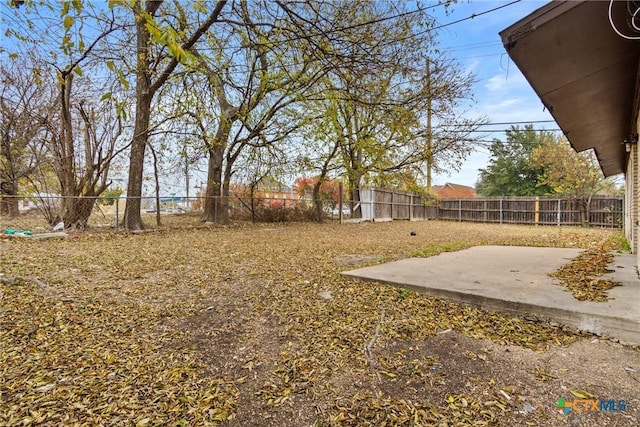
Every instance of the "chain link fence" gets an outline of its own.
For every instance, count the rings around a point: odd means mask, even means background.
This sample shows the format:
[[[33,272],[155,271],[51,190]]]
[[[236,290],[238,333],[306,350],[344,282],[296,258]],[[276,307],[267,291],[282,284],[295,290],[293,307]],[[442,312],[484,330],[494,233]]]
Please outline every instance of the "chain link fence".
[[[227,197],[213,197],[209,198],[202,196],[188,197],[171,194],[167,195],[140,198],[141,214],[146,226],[155,227],[159,219],[161,225],[174,225],[198,223],[203,215],[207,199],[211,199],[213,220],[218,221],[218,214],[221,205],[226,202],[228,209],[228,218],[232,221],[275,222],[302,221],[317,221],[317,214],[312,200],[290,197],[271,197],[267,196],[251,197],[233,194]],[[52,194],[47,195],[3,197],[0,201],[0,227],[4,228],[13,226],[28,227],[40,230],[49,230],[57,226],[46,218],[56,218],[55,213],[61,211],[65,197]],[[120,229],[129,196],[118,197],[94,197],[95,203],[88,222],[89,227]],[[341,209],[337,201],[324,200],[320,210],[324,220],[337,220],[341,217],[347,219],[353,215],[352,202],[344,202]],[[87,197],[70,197],[74,199],[87,199]],[[11,202],[13,207],[9,208]]]
[[[319,210],[324,220],[337,220],[344,222],[439,219],[461,221],[547,225],[586,225],[610,228],[619,228],[623,227],[624,205],[623,196],[594,197],[588,205],[572,198],[555,198],[527,197],[452,199],[435,200],[400,191],[381,189],[362,189],[359,201],[347,201],[323,200]],[[227,204],[227,218],[232,221],[275,222],[318,221],[318,209],[310,199],[296,198],[293,194],[282,197],[263,195],[251,197],[238,194],[232,194],[226,198],[218,197],[209,198],[212,212],[207,215],[208,219],[218,223],[223,204]],[[62,227],[50,220],[61,208],[64,197],[51,194],[34,196],[3,197],[0,201],[0,228],[16,227],[31,228],[39,231]],[[150,227],[182,225],[191,226],[200,222],[208,199],[203,196],[187,197],[172,194],[158,197],[140,197],[141,213],[144,223]],[[124,215],[128,196],[114,197],[95,197],[94,206],[88,221],[89,227],[119,229]]]

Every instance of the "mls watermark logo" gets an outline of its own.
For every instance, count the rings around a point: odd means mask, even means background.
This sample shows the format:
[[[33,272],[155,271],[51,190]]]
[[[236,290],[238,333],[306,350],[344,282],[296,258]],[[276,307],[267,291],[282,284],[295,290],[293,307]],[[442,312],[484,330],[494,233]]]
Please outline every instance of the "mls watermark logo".
[[[615,400],[611,399],[607,400],[603,399],[578,399],[571,401],[566,401],[564,398],[560,397],[557,402],[555,408],[564,415],[568,415],[570,411],[585,412],[589,411],[594,412],[622,412],[626,410],[626,400]]]

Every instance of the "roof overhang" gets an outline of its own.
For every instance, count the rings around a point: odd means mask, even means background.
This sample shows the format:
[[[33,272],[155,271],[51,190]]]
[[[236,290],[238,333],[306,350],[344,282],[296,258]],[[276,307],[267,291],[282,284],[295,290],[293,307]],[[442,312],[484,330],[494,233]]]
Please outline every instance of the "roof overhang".
[[[626,168],[626,152],[623,142],[631,133],[636,133],[638,65],[640,56],[640,40],[628,40],[615,33],[609,19],[609,1],[553,1],[499,33],[506,50],[554,118],[576,151],[582,151],[593,148],[600,163],[603,173],[608,176],[624,172]],[[619,1],[612,4],[612,18],[622,32],[629,35],[640,36],[640,32],[632,32],[628,24],[627,1]]]

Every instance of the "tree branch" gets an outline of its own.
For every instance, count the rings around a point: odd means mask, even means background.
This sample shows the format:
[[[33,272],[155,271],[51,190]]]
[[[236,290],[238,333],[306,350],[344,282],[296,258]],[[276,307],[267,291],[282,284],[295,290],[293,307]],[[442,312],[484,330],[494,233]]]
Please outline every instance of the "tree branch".
[[[227,0],[219,0],[216,4],[216,6],[205,22],[201,25],[185,43],[181,46],[183,50],[190,51],[191,49],[200,38],[217,20],[223,8],[227,2]],[[171,62],[167,66],[163,72],[159,76],[155,82],[151,84],[149,89],[151,93],[155,93],[165,82],[173,72],[179,63],[179,62],[176,58],[172,58]]]

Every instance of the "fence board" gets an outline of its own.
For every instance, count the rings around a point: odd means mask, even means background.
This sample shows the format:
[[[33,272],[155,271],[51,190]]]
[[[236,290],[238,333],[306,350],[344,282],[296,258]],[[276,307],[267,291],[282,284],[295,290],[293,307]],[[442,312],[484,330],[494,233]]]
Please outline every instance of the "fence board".
[[[586,225],[610,228],[622,228],[623,196],[594,196],[588,207],[580,200],[569,198],[547,197],[509,197],[427,200],[419,195],[386,189],[367,188],[367,196],[361,199],[363,205],[370,204],[371,217],[363,216],[364,220],[408,219],[415,220],[435,219],[493,223],[552,225]]]

